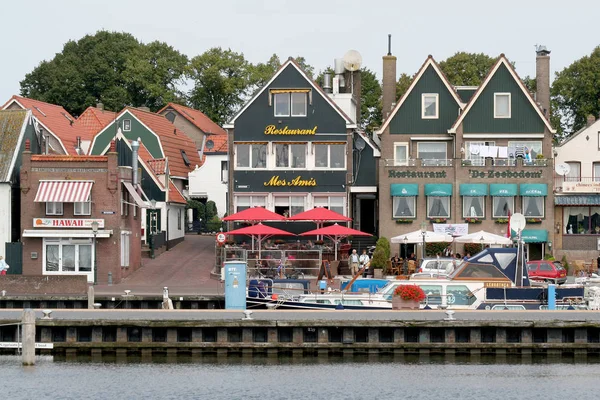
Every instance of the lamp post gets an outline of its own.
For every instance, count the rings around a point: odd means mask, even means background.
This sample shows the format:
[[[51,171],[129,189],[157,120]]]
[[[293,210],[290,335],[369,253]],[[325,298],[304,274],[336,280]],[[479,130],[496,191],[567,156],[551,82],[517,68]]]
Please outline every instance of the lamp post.
[[[96,236],[98,232],[99,224],[97,221],[93,221],[91,224],[92,231],[94,236],[93,242],[94,252],[93,256],[94,258],[93,269],[94,267],[94,285],[98,284],[97,283],[97,266],[96,253],[97,255],[96,248]]]
[[[425,257],[425,248],[426,240],[425,242],[426,232],[427,223],[423,221],[421,224],[422,243],[422,261]]]
[[[406,275],[408,271],[408,259],[409,257],[407,253],[407,245],[408,239],[406,235],[403,239],[404,245],[404,264],[403,262],[404,275]]]
[[[484,247],[484,242],[485,240],[483,236],[480,239],[481,247],[481,251],[483,251]]]

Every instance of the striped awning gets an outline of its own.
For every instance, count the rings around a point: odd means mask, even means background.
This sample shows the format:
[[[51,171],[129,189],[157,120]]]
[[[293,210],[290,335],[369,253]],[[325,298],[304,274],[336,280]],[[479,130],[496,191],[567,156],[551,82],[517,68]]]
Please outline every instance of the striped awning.
[[[82,202],[88,201],[92,187],[93,181],[74,181],[41,181],[34,201],[37,202],[63,202],[67,203]]]

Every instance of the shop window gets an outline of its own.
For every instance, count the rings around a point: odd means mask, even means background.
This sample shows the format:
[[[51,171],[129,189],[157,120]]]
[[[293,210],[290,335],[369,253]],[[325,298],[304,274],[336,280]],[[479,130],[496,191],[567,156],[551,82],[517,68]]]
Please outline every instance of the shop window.
[[[439,112],[439,94],[424,93],[422,96],[422,119],[437,119]]]
[[[235,144],[235,164],[237,168],[266,168],[267,146],[265,143],[257,143],[253,144]]]
[[[72,240],[65,238],[63,239],[44,239],[44,250],[43,259],[44,273],[88,273],[92,271],[93,259],[93,251],[91,243],[91,239],[77,239],[77,242],[86,242],[84,243],[72,243]]]
[[[253,195],[251,196],[236,196],[234,197],[236,213],[242,211],[251,207],[266,207],[266,196],[262,195]]]
[[[439,165],[441,160],[446,160],[447,156],[447,146],[445,142],[420,142],[417,144],[418,152],[418,158],[422,160],[423,165]]]
[[[46,202],[46,215],[63,215],[63,203],[61,202]]]
[[[285,217],[289,217],[300,213],[305,210],[305,196],[276,196],[274,199],[274,203],[275,207],[274,212]]]
[[[416,196],[407,196],[403,197],[393,197],[393,218],[416,218],[416,206],[415,208],[416,200]]]
[[[314,146],[315,168],[346,169],[346,144],[336,144],[316,143]]]
[[[407,166],[408,164],[408,143],[406,142],[401,142],[399,143],[394,143],[394,166]]]
[[[485,218],[485,196],[463,196],[463,218]]]
[[[91,197],[85,202],[75,202],[74,205],[74,215],[91,215]]]
[[[323,207],[338,213],[342,215],[346,215],[345,208],[345,198],[341,196],[319,196],[313,195],[313,207]]]
[[[507,218],[509,211],[514,210],[514,197],[507,197],[493,196],[493,218]]]
[[[524,196],[522,199],[522,206],[523,214],[527,217],[533,217],[544,218],[544,209],[545,197],[535,196],[537,197],[528,197]]]
[[[600,235],[600,207],[564,207],[563,221],[566,234],[583,234]]]
[[[128,132],[131,131],[131,120],[129,119],[124,119],[123,122],[123,130],[124,132]]]
[[[120,238],[121,242],[121,267],[130,267],[130,246],[131,232],[123,231]]]
[[[511,93],[494,93],[494,118],[511,118]]]
[[[277,117],[303,117],[307,115],[307,92],[295,93],[287,93],[278,93],[274,94],[274,115]]]
[[[450,196],[427,196],[427,218],[450,218]]]

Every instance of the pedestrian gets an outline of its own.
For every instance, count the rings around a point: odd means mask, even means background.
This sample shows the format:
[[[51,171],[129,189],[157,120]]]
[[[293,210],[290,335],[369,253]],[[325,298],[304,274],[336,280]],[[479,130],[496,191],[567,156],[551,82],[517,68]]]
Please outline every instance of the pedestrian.
[[[363,269],[364,267],[363,277],[365,277],[366,278],[368,270],[370,258],[368,254],[366,249],[363,249],[363,251],[359,258],[360,268]]]
[[[352,252],[349,257],[348,262],[352,276],[354,276],[358,273],[359,261],[359,257],[355,248],[354,250],[353,248]]]
[[[10,268],[8,264],[4,261],[3,256],[0,256],[0,275],[6,275],[7,273],[7,269],[9,269]]]

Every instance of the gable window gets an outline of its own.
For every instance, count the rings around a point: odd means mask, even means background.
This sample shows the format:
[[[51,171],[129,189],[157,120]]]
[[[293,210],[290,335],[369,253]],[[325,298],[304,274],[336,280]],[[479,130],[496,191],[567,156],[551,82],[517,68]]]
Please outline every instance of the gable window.
[[[306,151],[307,145],[306,143],[292,144],[275,143],[276,166],[278,168],[306,168]]]
[[[511,93],[494,93],[494,118],[511,118]]]
[[[173,123],[176,117],[175,113],[171,111],[169,111],[165,114],[165,118],[171,122],[172,123]]]
[[[63,215],[63,203],[61,202],[46,202],[46,215]]]
[[[345,144],[338,144],[316,143],[314,145],[315,168],[324,168],[345,169],[346,165],[345,161],[346,159]]]
[[[85,202],[75,202],[74,205],[74,215],[91,215],[91,200],[90,198]]]
[[[131,120],[129,119],[124,119],[123,122],[123,131],[127,132],[131,131]]]
[[[408,165],[408,143],[406,142],[401,142],[399,143],[394,143],[394,166],[404,166]]]
[[[243,144],[235,144],[235,153],[236,167],[241,168],[266,168],[267,146],[265,143],[247,143]]]
[[[439,94],[435,93],[436,94],[430,94],[426,93],[422,95],[422,119],[437,119],[439,114]]]
[[[290,116],[295,117],[303,117],[307,115],[307,92],[285,92],[281,93],[273,93],[274,103],[274,115],[277,117],[286,117]]]

